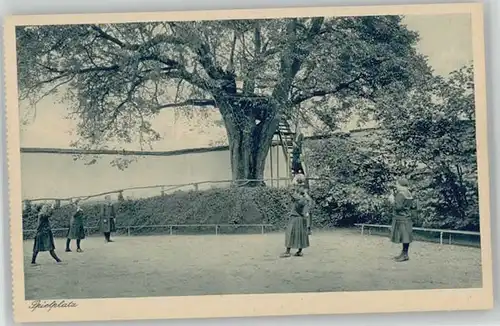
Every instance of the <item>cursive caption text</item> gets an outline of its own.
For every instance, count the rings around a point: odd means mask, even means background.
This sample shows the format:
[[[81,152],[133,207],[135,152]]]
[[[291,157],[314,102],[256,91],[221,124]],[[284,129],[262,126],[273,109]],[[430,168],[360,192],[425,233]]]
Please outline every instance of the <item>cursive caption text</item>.
[[[33,312],[38,309],[43,309],[49,311],[53,309],[62,308],[75,308],[79,305],[73,301],[68,301],[64,300],[58,301],[46,301],[36,300],[38,301],[34,301],[30,304],[29,309]]]

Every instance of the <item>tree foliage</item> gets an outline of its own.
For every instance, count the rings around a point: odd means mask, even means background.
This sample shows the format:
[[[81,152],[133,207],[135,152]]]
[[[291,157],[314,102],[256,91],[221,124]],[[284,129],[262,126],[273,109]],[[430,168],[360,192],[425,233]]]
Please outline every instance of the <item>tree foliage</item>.
[[[479,230],[479,207],[476,152],[473,67],[464,67],[451,73],[447,78],[434,76],[414,89],[391,98],[382,99],[371,112],[377,117],[380,127],[377,132],[369,132],[364,135],[353,135],[347,138],[333,138],[311,146],[308,161],[314,164],[308,168],[320,177],[329,180],[325,183],[316,183],[319,204],[331,208],[336,219],[345,220],[341,223],[351,224],[357,221],[389,222],[390,209],[385,201],[396,178],[405,177],[410,179],[411,189],[418,200],[420,209],[419,219],[414,223],[427,227]]]
[[[368,222],[380,222],[391,212],[387,204],[387,196],[391,183],[394,179],[393,171],[385,158],[384,151],[388,149],[380,150],[383,144],[377,134],[371,134],[368,139],[362,136],[339,136],[317,142],[309,143],[307,156],[309,171],[319,180],[314,182],[312,188],[312,195],[317,203],[322,209],[322,219],[328,219],[331,225],[349,226],[355,223]],[[374,146],[377,141],[379,146]]]
[[[479,219],[477,165],[475,127],[475,114],[473,68],[469,66],[453,72],[446,78],[436,77],[421,91],[412,93],[406,100],[393,104],[394,115],[383,120],[383,124],[388,130],[387,134],[393,142],[393,150],[397,155],[398,162],[407,162],[414,171],[418,167],[414,177],[426,209],[424,220],[425,225],[479,229]]]
[[[297,115],[299,107],[305,107],[303,119],[314,119],[333,127],[359,106],[407,89],[429,72],[425,58],[414,49],[419,36],[405,27],[400,16],[368,16],[363,17],[324,17],[279,19],[133,23],[98,25],[65,25],[17,27],[17,37],[20,97],[33,105],[44,95],[60,92],[60,99],[69,106],[69,115],[78,122],[78,141],[71,145],[83,148],[102,148],[110,141],[130,143],[137,140],[142,144],[150,144],[160,138],[160,134],[152,128],[151,119],[163,110],[182,106],[189,115],[197,107],[215,107],[220,111],[227,133],[231,155],[233,179],[262,179],[265,159],[279,120]]]

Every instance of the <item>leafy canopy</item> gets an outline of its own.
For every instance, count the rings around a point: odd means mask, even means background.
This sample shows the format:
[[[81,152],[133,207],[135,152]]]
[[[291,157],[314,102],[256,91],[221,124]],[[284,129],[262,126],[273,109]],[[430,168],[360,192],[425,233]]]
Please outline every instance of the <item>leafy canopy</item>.
[[[297,114],[297,106],[306,107],[301,112],[304,120],[335,126],[353,110],[390,94],[394,94],[410,87],[422,76],[430,72],[424,57],[414,49],[419,36],[405,27],[400,16],[368,16],[364,17],[332,17],[174,22],[153,22],[95,25],[62,25],[17,27],[17,37],[20,97],[33,106],[45,95],[58,93],[58,98],[68,106],[69,117],[78,121],[78,141],[71,145],[83,148],[101,148],[109,141],[129,143],[138,141],[145,146],[161,137],[152,127],[151,121],[161,110],[182,106],[188,114],[194,113],[193,107],[218,107],[226,123],[233,122],[242,129],[257,120],[266,121],[283,115],[290,118]],[[248,105],[235,105],[243,101]]]

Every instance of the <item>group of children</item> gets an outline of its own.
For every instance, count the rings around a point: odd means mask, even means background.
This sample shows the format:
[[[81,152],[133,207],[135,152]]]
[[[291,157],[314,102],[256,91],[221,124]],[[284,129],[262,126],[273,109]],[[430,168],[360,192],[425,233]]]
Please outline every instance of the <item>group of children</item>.
[[[301,257],[304,249],[310,246],[309,237],[311,233],[311,217],[310,210],[313,201],[309,195],[305,177],[303,173],[296,173],[293,179],[291,193],[292,205],[285,235],[285,252],[279,256],[283,258],[291,257],[291,249],[298,249],[294,256]],[[412,234],[412,220],[416,211],[415,201],[408,187],[408,180],[400,179],[396,184],[396,191],[390,199],[394,207],[390,238],[392,242],[402,244],[402,252],[394,258],[398,263],[409,260],[408,252],[409,246],[413,239]],[[54,211],[54,207],[44,204],[38,214],[38,225],[33,248],[32,264],[35,265],[39,252],[48,251],[53,258],[60,264],[61,260],[55,253],[55,243],[49,220]],[[66,247],[66,252],[71,252],[70,244],[72,240],[76,240],[77,252],[82,252],[81,241],[86,238],[83,220],[83,212],[77,199],[71,204],[74,209],[70,219],[70,226],[67,234]],[[103,233],[106,243],[113,242],[110,237],[111,233],[116,231],[115,221],[116,213],[109,196],[106,196],[106,203],[101,206],[99,222],[100,231]]]
[[[44,204],[38,213],[38,224],[34,241],[33,252],[31,264],[35,266],[37,257],[40,252],[49,252],[52,257],[58,263],[62,262],[55,252],[55,243],[49,220],[55,209],[53,205]],[[80,206],[80,200],[71,201],[72,213],[70,216],[70,224],[66,238],[66,252],[71,252],[70,244],[72,240],[76,240],[77,247],[76,251],[80,253],[84,251],[81,248],[81,242],[85,237],[85,229],[83,219],[83,211]],[[102,205],[99,218],[99,229],[104,235],[105,243],[113,242],[110,237],[111,233],[116,231],[115,220],[116,216],[114,207],[111,202],[109,195],[104,198],[106,202]]]

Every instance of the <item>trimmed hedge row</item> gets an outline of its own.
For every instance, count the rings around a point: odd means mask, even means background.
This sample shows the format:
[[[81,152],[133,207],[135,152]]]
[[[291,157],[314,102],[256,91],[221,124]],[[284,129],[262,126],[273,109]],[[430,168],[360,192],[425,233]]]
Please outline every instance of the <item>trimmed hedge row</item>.
[[[266,231],[282,230],[287,225],[290,206],[289,190],[283,188],[261,187],[253,188],[231,188],[213,189],[201,191],[180,191],[162,196],[133,200],[126,200],[116,203],[117,215],[116,223],[118,227],[133,226],[130,230],[132,234],[158,234],[171,232],[170,228],[148,227],[155,225],[202,225],[193,227],[173,227],[173,234],[185,233],[197,234],[202,233],[214,233],[214,228],[205,226],[211,224],[227,224],[235,227],[221,227],[218,233],[236,233],[261,232],[259,227],[238,226],[244,224],[271,224],[273,227],[266,227]],[[317,229],[335,227],[351,227],[355,223],[366,223],[389,224],[392,216],[392,208],[385,200],[371,210],[363,209],[355,205],[347,205],[339,206],[325,199],[328,194],[321,185],[316,185],[311,188],[311,195],[315,203],[311,211],[313,228]],[[66,205],[55,210],[50,222],[56,237],[64,237],[69,224],[72,208]],[[97,204],[83,203],[84,219],[85,227],[98,227],[100,206]],[[23,230],[35,230],[37,226],[37,212],[39,208],[33,207],[23,212]],[[423,215],[417,220],[413,222],[415,226],[423,226]],[[25,231],[24,238],[31,238],[33,233]],[[88,231],[96,234],[100,231],[96,228]],[[128,231],[125,229],[118,229],[119,234]],[[54,229],[65,229],[60,231]]]
[[[239,224],[273,224],[273,230],[282,229],[287,223],[290,202],[287,190],[267,187],[258,187],[254,188],[233,188],[213,189],[202,191],[180,191],[167,195],[135,200],[125,200],[116,204],[117,212],[116,226],[134,226],[133,232],[142,234],[159,232],[153,228],[147,228],[152,225],[191,224],[229,224],[237,226]],[[72,208],[66,205],[56,210],[51,218],[52,229],[68,228]],[[85,226],[90,227],[97,226],[99,219],[99,204],[83,204]],[[37,226],[37,207],[23,212],[23,230],[34,230]],[[188,231],[203,232],[206,227],[191,227]]]

